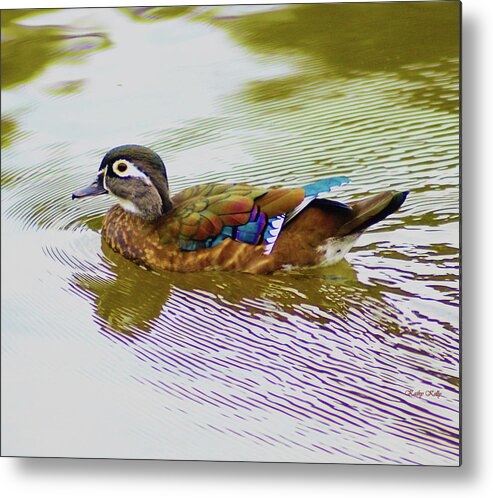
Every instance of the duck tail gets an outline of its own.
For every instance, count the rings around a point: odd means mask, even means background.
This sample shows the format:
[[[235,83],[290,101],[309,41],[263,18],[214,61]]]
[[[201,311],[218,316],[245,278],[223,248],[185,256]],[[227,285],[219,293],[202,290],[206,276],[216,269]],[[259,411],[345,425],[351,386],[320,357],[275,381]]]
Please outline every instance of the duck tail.
[[[409,192],[386,191],[358,201],[346,204],[351,210],[351,214],[340,227],[337,234],[339,236],[344,236],[363,231],[369,227],[381,221],[399,209],[404,202]]]
[[[323,201],[323,205],[326,207],[330,206],[337,210],[340,208],[350,209],[347,206],[339,202],[330,200],[327,198],[332,189],[350,182],[351,180],[344,176],[340,176],[336,177],[331,177],[319,180],[303,187],[305,195],[303,201],[286,214],[285,224],[290,222],[307,207],[310,205],[316,205],[319,201]]]
[[[289,223],[309,206],[322,208],[329,215],[332,221],[332,236],[344,236],[363,231],[372,225],[382,220],[399,209],[404,202],[409,192],[386,191],[361,200],[345,204],[341,202],[330,199],[330,191],[334,188],[349,183],[350,179],[344,176],[339,176],[322,179],[303,187],[305,194],[304,200],[286,215],[285,224]]]

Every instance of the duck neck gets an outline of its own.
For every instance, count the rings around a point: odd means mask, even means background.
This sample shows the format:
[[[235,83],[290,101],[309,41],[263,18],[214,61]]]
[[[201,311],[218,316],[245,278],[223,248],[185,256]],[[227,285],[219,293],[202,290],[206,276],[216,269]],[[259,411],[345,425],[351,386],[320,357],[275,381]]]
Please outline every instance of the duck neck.
[[[153,177],[153,183],[156,189],[160,199],[160,209],[162,216],[172,210],[172,204],[169,193],[169,188],[168,181],[166,175],[160,177]]]
[[[167,196],[161,196],[162,202],[162,214],[164,215],[173,209],[173,207],[172,203],[168,194],[165,195]]]

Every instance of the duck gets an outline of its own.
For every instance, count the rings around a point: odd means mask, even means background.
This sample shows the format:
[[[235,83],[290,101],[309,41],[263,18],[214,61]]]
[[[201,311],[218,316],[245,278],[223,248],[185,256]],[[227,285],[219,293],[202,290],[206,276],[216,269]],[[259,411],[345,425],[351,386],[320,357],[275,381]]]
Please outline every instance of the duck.
[[[334,265],[344,258],[365,230],[398,210],[407,198],[408,191],[386,191],[347,203],[333,199],[330,193],[333,188],[347,184],[351,180],[344,176],[327,177],[298,188],[280,187],[269,188],[243,183],[210,183],[193,186],[171,196],[166,168],[160,156],[149,148],[140,145],[128,144],[112,148],[102,159],[95,182],[73,193],[72,200],[107,194],[117,201],[105,214],[100,234],[110,248],[132,262],[159,273],[168,271],[191,272],[211,270],[234,271],[257,274],[266,274],[298,268]]]

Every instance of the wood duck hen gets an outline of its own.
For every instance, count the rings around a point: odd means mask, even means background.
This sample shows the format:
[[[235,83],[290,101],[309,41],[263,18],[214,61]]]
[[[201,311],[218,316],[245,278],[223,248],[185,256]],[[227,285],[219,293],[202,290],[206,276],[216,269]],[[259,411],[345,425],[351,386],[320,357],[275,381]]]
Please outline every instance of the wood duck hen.
[[[106,213],[102,228],[102,236],[113,250],[136,263],[157,271],[177,271],[230,270],[254,273],[265,273],[297,267],[335,264],[345,256],[365,229],[392,214],[403,204],[408,192],[386,191],[361,200],[345,204],[328,198],[331,188],[350,182],[348,178],[341,176],[324,179],[301,188],[276,188],[270,189],[244,184],[205,184],[188,188],[170,198],[166,169],[160,157],[150,149],[137,145],[124,145],[112,149],[103,157],[95,183],[72,194],[72,199],[105,194],[115,197],[118,203]]]

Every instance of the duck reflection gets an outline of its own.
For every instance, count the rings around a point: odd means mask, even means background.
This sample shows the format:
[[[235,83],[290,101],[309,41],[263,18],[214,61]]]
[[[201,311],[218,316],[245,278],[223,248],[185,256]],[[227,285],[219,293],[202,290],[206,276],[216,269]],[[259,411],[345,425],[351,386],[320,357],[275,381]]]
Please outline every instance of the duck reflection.
[[[397,310],[382,298],[382,294],[386,289],[361,283],[354,268],[345,260],[331,267],[310,269],[270,275],[253,275],[231,272],[164,273],[158,274],[144,269],[113,252],[103,240],[102,249],[107,260],[103,263],[105,278],[94,278],[94,272],[76,273],[72,283],[78,293],[90,298],[94,304],[94,319],[104,334],[122,334],[128,338],[136,338],[143,333],[150,333],[158,320],[161,330],[171,308],[177,305],[194,316],[198,308],[219,316],[219,309],[231,316],[244,316],[289,323],[291,328],[296,320],[303,319],[320,327],[331,327],[332,323],[346,323],[351,317],[358,316],[369,325],[364,333],[379,335],[383,332],[393,335],[400,335],[405,329],[400,325]],[[195,318],[200,322],[200,312]]]
[[[343,317],[349,307],[344,297],[348,293],[354,294],[358,284],[356,272],[346,260],[334,266],[263,276],[231,272],[164,273],[159,274],[143,269],[114,252],[102,240],[102,249],[106,258],[104,275],[110,275],[103,278],[95,278],[93,273],[75,273],[72,285],[94,301],[95,320],[105,332],[112,331],[132,336],[151,331],[154,321],[160,317],[164,307],[173,294],[179,293],[186,307],[186,300],[198,294],[207,296],[223,307],[231,307],[255,313],[272,314],[278,317],[280,312],[295,314],[324,321],[313,313],[313,309],[322,308]]]

